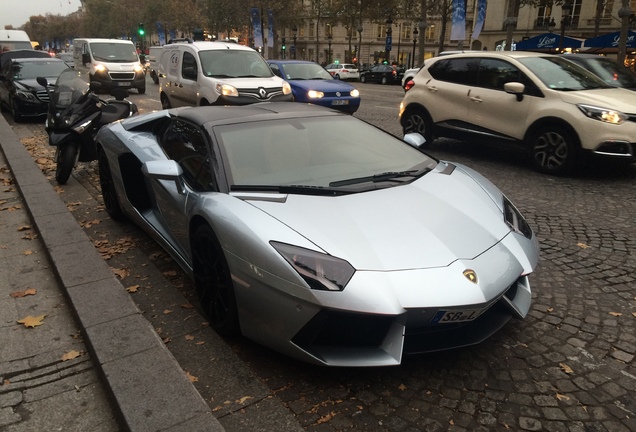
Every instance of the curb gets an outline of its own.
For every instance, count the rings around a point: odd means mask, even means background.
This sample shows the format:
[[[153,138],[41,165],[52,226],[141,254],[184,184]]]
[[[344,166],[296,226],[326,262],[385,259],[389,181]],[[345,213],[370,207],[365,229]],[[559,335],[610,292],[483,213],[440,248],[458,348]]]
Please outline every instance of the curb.
[[[211,412],[209,407],[151,325],[143,316],[123,286],[116,278],[32,158],[4,117],[0,116],[0,147],[3,151],[27,210],[43,241],[57,277],[67,296],[83,331],[85,341],[114,403],[124,427],[131,432],[154,431],[176,432],[189,430],[217,432],[225,430]]]

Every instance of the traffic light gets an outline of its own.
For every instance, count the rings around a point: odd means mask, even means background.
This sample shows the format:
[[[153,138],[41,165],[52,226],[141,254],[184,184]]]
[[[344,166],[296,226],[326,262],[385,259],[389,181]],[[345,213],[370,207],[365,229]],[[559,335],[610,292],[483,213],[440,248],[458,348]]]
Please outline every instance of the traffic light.
[[[138,26],[138,34],[143,37],[145,34],[144,24],[143,23],[139,23]]]
[[[286,50],[286,41],[285,37],[283,37],[281,43],[282,41],[282,50]]]

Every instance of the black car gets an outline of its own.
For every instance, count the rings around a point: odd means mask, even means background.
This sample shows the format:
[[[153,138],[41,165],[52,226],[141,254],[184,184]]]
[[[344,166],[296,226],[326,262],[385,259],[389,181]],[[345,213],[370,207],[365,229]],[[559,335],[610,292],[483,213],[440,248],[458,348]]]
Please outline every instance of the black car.
[[[50,93],[36,81],[36,77],[45,77],[50,82],[55,82],[57,78],[68,66],[62,59],[50,58],[16,58],[6,62],[0,70],[0,106],[8,108],[12,113],[16,122],[28,117],[33,118],[46,117]]]
[[[563,56],[571,61],[580,65],[604,80],[608,84],[614,87],[626,88],[632,90],[636,90],[636,75],[631,70],[608,57],[592,54],[568,54]]]
[[[368,82],[372,82],[384,84],[401,84],[403,73],[403,71],[394,66],[386,64],[373,65],[369,70],[361,71],[360,74],[360,82],[364,83]]]

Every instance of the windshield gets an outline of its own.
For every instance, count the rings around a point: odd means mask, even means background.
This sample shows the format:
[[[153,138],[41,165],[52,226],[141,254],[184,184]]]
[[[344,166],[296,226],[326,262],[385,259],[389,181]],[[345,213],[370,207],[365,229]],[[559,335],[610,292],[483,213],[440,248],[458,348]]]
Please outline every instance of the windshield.
[[[93,42],[89,44],[94,60],[101,61],[119,63],[124,63],[137,62],[139,59],[134,45],[131,43],[101,42]]]
[[[587,90],[611,87],[601,79],[584,68],[566,59],[554,56],[555,57],[534,57],[520,58],[519,61],[534,73],[534,75],[544,83],[549,88],[555,90],[568,91]]]
[[[256,77],[263,78],[272,77],[273,73],[261,55],[254,51],[242,50],[226,50],[214,50],[200,51],[199,55],[204,75],[209,77],[226,78]]]
[[[10,41],[4,40],[0,42],[0,52],[5,52],[13,50],[20,50],[27,49],[32,50],[33,48],[30,41]]]
[[[219,140],[229,173],[229,182],[236,189],[250,189],[246,186],[275,187],[283,186],[313,188],[329,188],[334,189],[356,185],[358,191],[379,188],[378,181],[384,181],[386,187],[410,181],[436,166],[437,161],[397,138],[358,119],[348,116],[328,116],[322,117],[297,118],[219,126],[214,128],[214,134]]]
[[[285,78],[289,80],[332,80],[334,79],[329,72],[327,72],[324,68],[317,64],[311,63],[291,63],[283,65],[284,69]]]
[[[52,97],[53,102],[56,106],[61,107],[69,106],[70,105],[89,91],[90,86],[89,84],[90,80],[88,72],[79,71],[74,69],[68,68],[61,73],[56,82]]]
[[[58,77],[60,73],[68,67],[63,61],[55,59],[55,60],[32,61],[22,61],[16,62],[12,65],[11,70],[12,77],[17,80],[32,79],[39,77]]]
[[[588,69],[603,79],[607,84],[617,87],[622,87],[636,89],[636,75],[627,68],[622,66],[610,59],[605,58],[591,59],[588,58],[583,60]]]

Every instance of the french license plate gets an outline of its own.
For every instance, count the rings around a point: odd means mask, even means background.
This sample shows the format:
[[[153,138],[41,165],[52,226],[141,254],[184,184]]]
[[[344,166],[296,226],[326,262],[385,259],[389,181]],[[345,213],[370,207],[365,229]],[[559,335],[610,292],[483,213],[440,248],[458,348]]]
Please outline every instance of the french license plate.
[[[349,104],[349,100],[334,100],[333,102],[332,100],[332,105],[347,105]]]
[[[129,82],[118,82],[117,85],[123,87],[127,87],[131,86],[131,83]]]
[[[479,317],[482,312],[482,309],[475,310],[457,310],[443,311],[445,310],[438,311],[431,321],[431,323],[436,324],[449,324],[465,322],[472,321]]]

